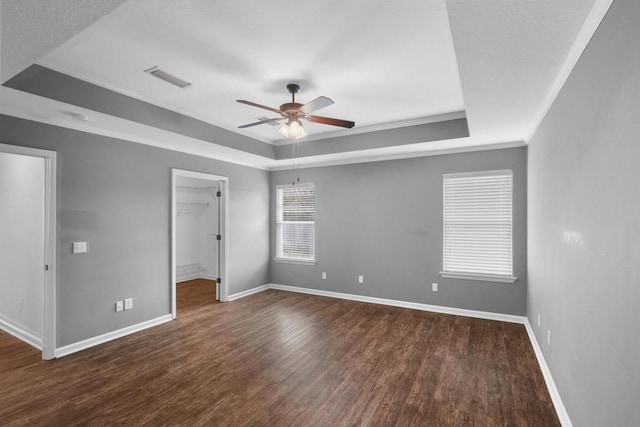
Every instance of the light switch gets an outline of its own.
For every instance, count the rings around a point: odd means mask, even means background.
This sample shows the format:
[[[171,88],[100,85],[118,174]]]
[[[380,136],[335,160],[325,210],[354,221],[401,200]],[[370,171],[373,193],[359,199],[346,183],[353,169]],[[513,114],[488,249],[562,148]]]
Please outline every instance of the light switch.
[[[79,253],[86,253],[87,251],[87,242],[73,242],[72,251],[72,253],[76,254]]]

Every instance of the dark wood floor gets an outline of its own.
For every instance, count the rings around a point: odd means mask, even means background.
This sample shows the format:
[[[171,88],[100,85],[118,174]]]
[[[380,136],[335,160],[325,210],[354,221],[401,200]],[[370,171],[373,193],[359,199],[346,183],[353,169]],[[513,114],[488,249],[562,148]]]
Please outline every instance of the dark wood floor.
[[[216,303],[210,291],[203,301],[203,288],[213,289],[211,284],[194,282],[178,286],[178,320],[53,361],[42,361],[39,352],[0,331],[0,425],[154,425],[264,426],[417,425],[443,426],[475,425],[554,426],[559,424],[524,326],[271,290],[230,303]]]

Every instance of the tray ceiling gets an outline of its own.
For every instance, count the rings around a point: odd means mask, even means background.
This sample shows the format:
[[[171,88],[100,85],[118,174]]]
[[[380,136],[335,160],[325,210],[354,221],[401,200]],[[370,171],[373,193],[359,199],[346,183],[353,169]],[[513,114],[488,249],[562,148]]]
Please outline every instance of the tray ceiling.
[[[37,60],[38,68],[32,67],[5,84],[0,112],[99,133],[114,134],[114,122],[133,140],[180,150],[186,138],[222,147],[231,162],[237,150],[238,162],[266,168],[286,167],[283,142],[276,126],[264,125],[241,130],[236,127],[273,114],[234,102],[238,98],[276,107],[290,99],[284,85],[293,81],[303,86],[296,99],[303,103],[323,94],[336,102],[317,114],[356,121],[356,127],[350,130],[304,122],[309,146],[306,165],[425,155],[437,151],[494,148],[525,143],[553,97],[561,74],[585,35],[585,27],[594,32],[606,1],[586,0],[430,0],[271,1],[139,0],[126,2]],[[179,89],[144,72],[153,65],[192,83],[187,89]],[[434,133],[433,122],[461,125],[450,133]],[[64,80],[65,93],[46,86]],[[83,122],[70,111],[90,118]],[[203,150],[202,155],[210,155],[217,150]],[[118,99],[119,110],[113,108],[113,99]],[[264,151],[262,144],[275,146]],[[99,94],[88,100],[87,93]],[[3,40],[13,38],[3,32]],[[42,102],[42,96],[55,103]]]

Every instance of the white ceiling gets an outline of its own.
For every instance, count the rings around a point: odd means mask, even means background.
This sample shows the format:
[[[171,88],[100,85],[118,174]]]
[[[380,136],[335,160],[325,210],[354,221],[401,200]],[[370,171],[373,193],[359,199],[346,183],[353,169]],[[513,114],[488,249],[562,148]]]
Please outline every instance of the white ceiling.
[[[538,123],[540,109],[546,112],[548,97],[559,74],[569,72],[562,68],[568,66],[570,70],[575,63],[565,64],[575,42],[580,55],[601,19],[594,16],[588,21],[589,14],[597,3],[610,5],[611,1],[569,0],[449,0],[448,5],[452,31],[457,54],[471,135],[476,139],[488,142],[499,141],[528,140]],[[580,31],[585,24],[590,33],[580,36]]]
[[[464,110],[463,98],[444,1],[399,1],[377,0],[339,1],[246,0],[237,2],[202,0],[138,0],[128,2],[100,21],[42,58],[39,64],[171,109],[224,128],[267,142],[276,142],[282,139],[275,126],[264,125],[238,130],[239,125],[257,121],[257,117],[279,117],[271,112],[236,103],[236,99],[245,99],[276,108],[291,100],[285,84],[293,81],[302,85],[296,99],[303,103],[323,94],[337,102],[316,114],[356,121],[357,128],[413,120],[424,120],[431,116]],[[194,84],[188,89],[179,89],[142,72],[155,65]],[[311,138],[343,129],[314,123],[304,123]]]
[[[0,27],[0,39],[2,44],[0,75],[2,83],[30,65],[36,60],[125,2],[127,0],[58,0],[50,1],[2,0],[0,4],[0,13],[2,20]]]
[[[284,85],[292,80],[303,86],[296,100],[305,102],[323,94],[337,102],[317,114],[357,121],[351,132],[383,129],[432,121],[429,117],[466,111],[471,137],[303,159],[305,165],[363,161],[507,146],[527,142],[613,0],[355,0],[329,1],[286,0],[233,2],[204,0],[131,0],[38,60],[39,64],[236,132],[238,126],[262,116],[274,117],[267,112],[234,102],[240,98],[275,107],[290,100]],[[138,142],[214,157],[222,153],[225,160],[272,169],[287,167],[290,161],[266,159],[256,156],[91,111],[77,110],[92,117],[91,122],[81,123],[59,113],[74,107],[5,88],[0,97],[0,112],[113,136],[117,135]],[[184,91],[145,74],[143,70],[155,65],[194,83]],[[277,127],[263,125],[243,131],[244,135],[263,141],[279,143]],[[335,136],[333,127],[311,124],[305,125],[312,139]]]

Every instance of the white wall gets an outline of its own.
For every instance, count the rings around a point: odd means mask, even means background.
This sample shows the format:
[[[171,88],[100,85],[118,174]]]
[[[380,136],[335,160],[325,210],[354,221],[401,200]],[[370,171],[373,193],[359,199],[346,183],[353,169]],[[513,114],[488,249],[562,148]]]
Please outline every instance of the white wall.
[[[0,319],[38,338],[43,338],[44,322],[43,314],[44,308],[44,174],[45,168],[44,159],[0,152]]]
[[[217,182],[190,178],[178,177],[177,181],[176,198],[177,203],[176,210],[176,276],[178,282],[198,278],[204,278],[213,279],[217,277],[217,241],[214,237],[217,233],[217,202],[215,194]]]
[[[218,277],[217,254],[217,242],[216,237],[218,230],[218,222],[217,201],[214,192],[207,190],[201,193],[201,201],[209,204],[209,207],[204,209],[200,216],[200,232],[199,236],[200,254],[200,264],[206,270],[202,275],[203,278],[214,279]],[[211,188],[212,182],[206,182],[208,188]]]

